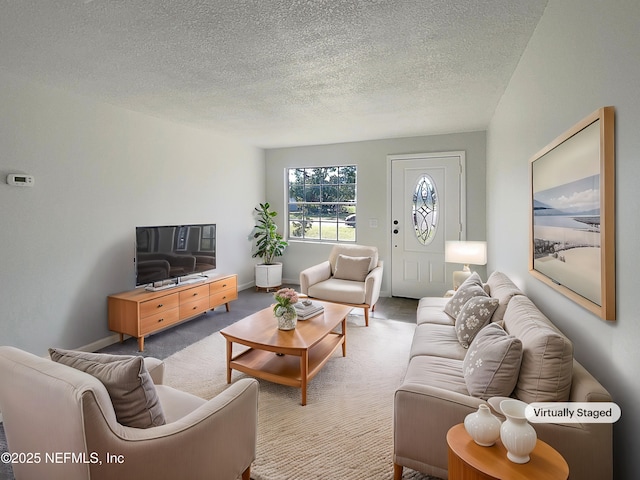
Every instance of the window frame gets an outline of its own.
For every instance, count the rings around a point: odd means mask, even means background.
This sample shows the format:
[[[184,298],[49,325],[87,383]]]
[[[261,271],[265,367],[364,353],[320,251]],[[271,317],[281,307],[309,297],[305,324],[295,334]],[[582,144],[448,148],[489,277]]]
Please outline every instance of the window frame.
[[[353,244],[357,242],[357,230],[355,221],[357,209],[357,164],[345,164],[335,165],[326,165],[285,167],[285,208],[286,212],[285,227],[287,241],[319,243],[338,243]],[[341,227],[353,228],[353,233],[349,238],[341,237]],[[334,221],[330,218],[325,218],[323,211],[329,211],[335,209],[335,227],[331,226]],[[335,229],[335,235],[328,238],[323,232],[323,225],[331,230]],[[354,214],[353,225],[345,224],[346,218]],[[307,232],[317,228],[317,236],[307,236]],[[295,222],[299,224],[296,228],[300,235],[294,235],[292,226]],[[292,183],[293,178],[301,179],[302,183]],[[309,223],[306,218],[312,219]],[[293,192],[300,189],[303,191]],[[342,196],[346,194],[346,199]]]

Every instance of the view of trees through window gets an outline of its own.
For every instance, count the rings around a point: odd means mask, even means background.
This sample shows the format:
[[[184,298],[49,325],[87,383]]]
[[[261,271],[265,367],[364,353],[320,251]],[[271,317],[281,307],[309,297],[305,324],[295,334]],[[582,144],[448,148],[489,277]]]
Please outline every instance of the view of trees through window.
[[[289,239],[299,239],[346,242],[356,242],[356,182],[357,166],[332,166],[330,167],[298,168],[288,169],[288,233]]]

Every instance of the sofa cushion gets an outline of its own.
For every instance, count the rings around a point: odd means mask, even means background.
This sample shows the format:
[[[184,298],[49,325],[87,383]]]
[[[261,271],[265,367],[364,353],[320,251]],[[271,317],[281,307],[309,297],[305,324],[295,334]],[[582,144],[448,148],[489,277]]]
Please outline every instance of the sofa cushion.
[[[483,285],[479,275],[474,271],[460,286],[445,306],[444,311],[456,319],[460,311],[469,299],[478,296],[482,296],[486,297],[487,295],[483,287]]]
[[[460,311],[455,322],[455,331],[460,344],[467,349],[479,331],[490,322],[492,316],[498,305],[498,300],[490,297],[477,296],[469,299]]]
[[[435,356],[455,359],[460,361],[464,359],[466,354],[466,349],[462,347],[457,337],[453,326],[426,323],[417,326],[415,330],[410,351],[410,358],[421,355]]]
[[[369,272],[369,268],[371,261],[371,257],[353,257],[341,254],[339,254],[336,263],[334,278],[354,281],[363,282]]]
[[[180,420],[206,403],[207,401],[190,393],[184,392],[165,385],[157,385],[155,386],[167,423],[171,423]]]
[[[365,300],[365,282],[356,282],[347,280],[331,278],[308,287],[308,296],[323,299],[329,301],[353,304],[363,304]]]
[[[524,295],[522,291],[502,272],[494,271],[487,280],[486,287],[488,291],[487,293],[492,297],[498,299],[499,304],[492,317],[492,322],[498,322],[502,321],[508,304],[511,298],[516,295]]]
[[[142,356],[129,356],[101,354],[50,348],[49,353],[52,360],[87,373],[99,379],[104,385],[111,399],[118,422],[123,425],[138,428],[147,428],[165,424],[165,418],[151,377],[147,370]]]
[[[469,395],[462,372],[462,360],[431,356],[418,356],[411,359],[407,368],[403,383],[408,384],[426,385],[443,389],[444,390],[455,392],[465,395]]]
[[[463,373],[467,389],[472,396],[487,399],[496,396],[509,396],[513,391],[517,381],[522,357],[522,342],[517,338],[508,334],[498,325],[491,323],[479,332],[471,343],[463,363]]]
[[[419,300],[416,315],[416,321],[418,326],[424,323],[448,325],[453,326],[455,319],[445,312],[444,308],[449,300],[449,298],[439,297],[424,297]]]
[[[510,301],[504,316],[504,327],[507,332],[517,337],[522,341],[523,349],[523,357],[515,392],[518,398],[526,403],[543,402],[568,401],[571,388],[573,360],[573,346],[569,339],[562,334],[537,308],[528,297],[520,295],[513,297]]]

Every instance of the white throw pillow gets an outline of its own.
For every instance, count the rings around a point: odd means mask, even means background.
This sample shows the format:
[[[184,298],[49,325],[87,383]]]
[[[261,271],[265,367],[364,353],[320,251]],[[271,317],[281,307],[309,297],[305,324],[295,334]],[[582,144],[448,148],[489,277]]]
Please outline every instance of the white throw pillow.
[[[371,261],[371,257],[353,257],[341,254],[339,254],[337,259],[335,272],[333,278],[340,279],[363,282],[368,274]]]

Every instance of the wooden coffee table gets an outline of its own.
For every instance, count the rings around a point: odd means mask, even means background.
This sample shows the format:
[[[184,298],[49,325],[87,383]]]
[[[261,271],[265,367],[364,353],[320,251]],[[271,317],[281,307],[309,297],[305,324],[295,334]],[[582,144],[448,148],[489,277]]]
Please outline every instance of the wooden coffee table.
[[[349,306],[313,301],[324,306],[323,313],[304,321],[298,320],[296,329],[288,331],[278,330],[272,307],[264,309],[241,320],[220,331],[226,340],[227,368],[227,383],[231,383],[231,373],[233,368],[249,375],[279,384],[301,388],[301,405],[307,405],[307,384],[317,374],[337,348],[342,344],[342,355],[346,357],[346,317],[353,308]],[[233,342],[250,347],[250,348],[234,356],[233,351]],[[341,332],[336,330],[341,324]]]

